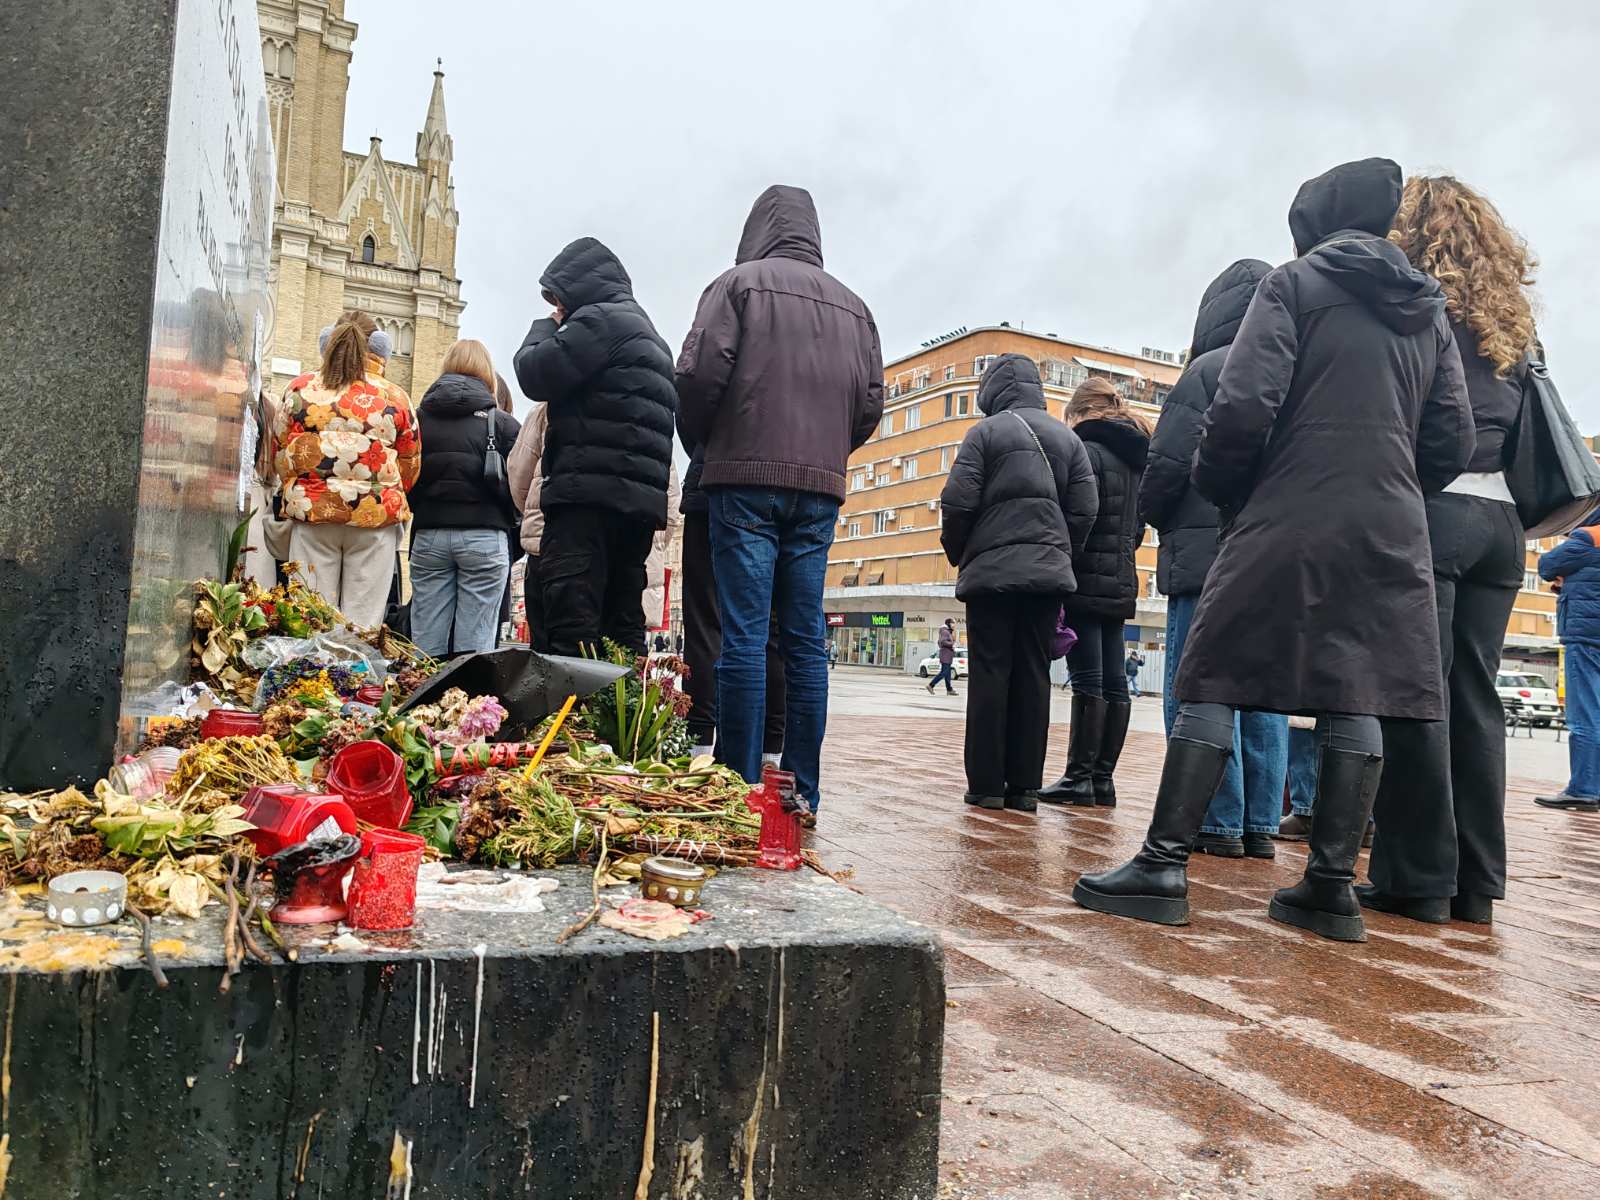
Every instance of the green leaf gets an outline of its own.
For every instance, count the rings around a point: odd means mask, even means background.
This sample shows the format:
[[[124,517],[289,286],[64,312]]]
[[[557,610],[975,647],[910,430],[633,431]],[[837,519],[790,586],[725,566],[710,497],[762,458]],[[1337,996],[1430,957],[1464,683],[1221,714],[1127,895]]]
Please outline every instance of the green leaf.
[[[256,513],[256,508],[250,507],[242,520],[235,528],[225,549],[223,579],[228,580],[233,579],[238,568],[248,535],[250,523]]]

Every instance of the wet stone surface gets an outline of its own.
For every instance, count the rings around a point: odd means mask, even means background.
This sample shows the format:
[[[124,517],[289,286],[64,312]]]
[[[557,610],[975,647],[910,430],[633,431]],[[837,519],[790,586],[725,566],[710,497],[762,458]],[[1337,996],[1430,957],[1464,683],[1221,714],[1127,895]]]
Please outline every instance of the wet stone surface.
[[[379,935],[318,926],[283,929],[300,959],[270,968],[250,962],[221,996],[220,913],[156,923],[170,988],[160,992],[140,963],[132,925],[63,933],[14,912],[0,935],[0,955],[46,943],[51,952],[0,977],[8,1070],[6,1200],[372,1197],[459,1200],[506,1196],[633,1196],[645,1156],[654,1070],[653,1197],[929,1200],[935,1195],[945,1007],[940,948],[928,930],[813,872],[723,871],[705,887],[702,906],[714,915],[675,939],[654,943],[595,925],[559,947],[554,939],[590,906],[590,872],[572,868],[542,874],[560,880],[538,912],[421,912],[414,930]]]
[[[1507,800],[1510,881],[1493,926],[1428,926],[1369,912],[1365,945],[1334,944],[1266,919],[1271,890],[1293,883],[1304,869],[1305,846],[1279,843],[1275,862],[1197,858],[1190,868],[1191,925],[1173,930],[1078,910],[1069,895],[1078,873],[1116,865],[1136,851],[1149,817],[1164,745],[1156,734],[1133,732],[1117,778],[1119,807],[986,813],[963,806],[959,720],[909,717],[833,723],[824,753],[824,809],[813,842],[833,870],[853,868],[856,887],[942,932],[949,1002],[939,1196],[954,1200],[1249,1197],[1295,1200],[1550,1199],[1600,1195],[1600,818],[1539,810],[1530,799],[1554,781],[1512,778]],[[1065,759],[1066,728],[1053,727],[1049,766]]]

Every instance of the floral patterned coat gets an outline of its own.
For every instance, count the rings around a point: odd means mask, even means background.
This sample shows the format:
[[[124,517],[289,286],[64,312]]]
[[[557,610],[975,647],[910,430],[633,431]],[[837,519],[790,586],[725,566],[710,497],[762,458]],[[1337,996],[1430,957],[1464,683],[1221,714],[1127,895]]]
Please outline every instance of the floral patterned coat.
[[[281,482],[285,517],[310,523],[348,524],[365,528],[379,528],[406,522],[410,515],[405,493],[416,483],[420,469],[420,438],[413,408],[405,390],[372,371],[337,393],[323,386],[319,372],[300,376],[289,385],[275,422],[273,449],[276,468]]]

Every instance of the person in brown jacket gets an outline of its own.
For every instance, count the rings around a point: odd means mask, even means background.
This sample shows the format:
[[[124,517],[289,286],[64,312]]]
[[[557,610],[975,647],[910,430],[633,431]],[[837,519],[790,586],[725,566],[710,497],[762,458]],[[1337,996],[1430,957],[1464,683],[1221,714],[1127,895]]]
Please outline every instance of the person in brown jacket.
[[[549,652],[547,625],[544,612],[542,584],[539,568],[544,519],[540,506],[540,494],[543,481],[542,459],[548,424],[548,409],[545,403],[536,403],[521,430],[507,462],[508,480],[512,495],[521,510],[520,542],[528,558],[524,566],[524,596],[530,644],[535,651]]]
[[[706,493],[722,642],[718,667],[718,754],[752,783],[760,779],[767,637],[775,595],[781,647],[787,666],[787,713],[782,766],[795,774],[798,794],[813,814],[819,802],[819,757],[826,721],[828,680],[822,589],[850,455],[875,428],[883,407],[883,365],[878,332],[866,303],[823,269],[819,223],[810,194],[800,188],[775,185],[758,196],[744,228],[734,264],[706,288],[677,363],[678,432],[689,453],[703,452],[702,485]]]

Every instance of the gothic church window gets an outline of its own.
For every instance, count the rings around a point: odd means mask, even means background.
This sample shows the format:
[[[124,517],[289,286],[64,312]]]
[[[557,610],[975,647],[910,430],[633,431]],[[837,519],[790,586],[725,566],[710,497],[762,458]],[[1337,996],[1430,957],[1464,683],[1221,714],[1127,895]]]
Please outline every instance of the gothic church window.
[[[370,264],[375,262],[375,256],[376,246],[374,237],[369,234],[363,239],[362,246],[362,262]]]
[[[285,79],[293,79],[295,72],[295,52],[291,44],[283,44],[278,50],[277,71],[278,76]]]

